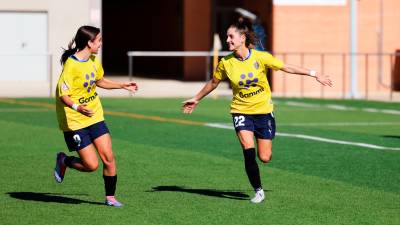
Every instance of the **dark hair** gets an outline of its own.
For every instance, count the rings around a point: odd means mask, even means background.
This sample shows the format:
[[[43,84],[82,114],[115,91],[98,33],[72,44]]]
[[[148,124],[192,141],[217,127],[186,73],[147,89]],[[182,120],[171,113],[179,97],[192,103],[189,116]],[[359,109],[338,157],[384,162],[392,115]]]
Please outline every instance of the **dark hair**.
[[[100,32],[100,29],[96,27],[90,26],[81,26],[78,30],[75,36],[68,45],[68,49],[64,49],[64,53],[62,55],[60,61],[62,65],[63,65],[70,56],[74,54],[78,51],[84,49],[87,45],[89,40],[90,41],[94,41],[96,37]]]
[[[233,27],[237,29],[240,34],[244,34],[246,38],[245,45],[246,47],[250,48],[254,48],[255,39],[255,35],[252,27],[252,23],[248,20],[244,18],[240,18],[238,21],[230,25],[230,27]]]

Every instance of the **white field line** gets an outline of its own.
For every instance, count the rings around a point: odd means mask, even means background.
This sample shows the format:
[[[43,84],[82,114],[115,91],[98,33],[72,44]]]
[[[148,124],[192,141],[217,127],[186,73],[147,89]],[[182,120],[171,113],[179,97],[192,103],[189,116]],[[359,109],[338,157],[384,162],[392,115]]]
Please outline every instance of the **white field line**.
[[[371,144],[356,142],[343,141],[332,139],[318,137],[314,136],[298,134],[281,133],[277,133],[277,135],[281,136],[292,137],[296,138],[305,139],[323,142],[339,144],[356,146],[361,147],[374,149],[381,150],[385,150],[400,151],[400,148],[388,147]]]
[[[368,108],[359,108],[344,106],[343,105],[329,104],[324,105],[322,104],[316,104],[297,102],[288,101],[286,102],[278,102],[278,104],[281,103],[291,106],[295,106],[307,108],[325,108],[337,110],[348,111],[356,111],[358,110],[366,112],[375,113],[382,113],[389,114],[400,115],[400,110],[388,109]]]
[[[314,122],[308,122],[304,123],[279,123],[279,127],[281,126],[302,127],[306,127],[311,126],[309,127],[320,126],[400,126],[400,122],[320,122],[322,123]],[[227,127],[231,125],[231,123],[211,123],[213,124],[208,124],[212,127],[216,127],[218,128]],[[223,126],[221,127],[218,126]]]
[[[388,147],[371,144],[364,143],[358,142],[343,141],[339,140],[325,138],[314,136],[299,134],[294,134],[277,132],[276,135],[279,136],[289,137],[302,139],[311,140],[322,142],[332,143],[336,144],[349,145],[366,148],[380,150],[400,151],[400,148]],[[227,129],[233,130],[233,126],[231,124],[230,126],[225,124],[207,123],[209,124],[205,124],[205,126],[216,128]]]
[[[296,106],[310,108],[315,108],[320,107],[320,105],[305,103],[297,102],[293,102],[290,101],[286,102],[282,102],[284,104],[291,106]],[[278,102],[279,105],[281,102]]]
[[[276,135],[281,136],[292,137],[297,138],[317,141],[324,142],[339,144],[350,145],[367,148],[381,150],[400,151],[400,148],[387,147],[370,144],[355,142],[343,141],[332,139],[324,138],[313,136],[299,134],[295,134],[283,133],[277,132]],[[125,113],[110,112],[107,114],[112,114],[122,116],[130,116],[134,118],[146,119],[150,120],[163,121],[176,122],[174,123],[180,122],[180,123],[184,122],[184,124],[201,125],[217,128],[228,129],[234,130],[231,125],[211,123],[207,123],[203,124],[203,123],[187,121],[183,120],[169,120],[164,118],[147,116],[142,115]],[[49,107],[49,104],[42,104],[38,103],[43,106],[43,105]],[[50,110],[54,108],[54,106],[50,105],[51,109]],[[41,108],[40,110],[49,110]],[[20,102],[20,104],[28,104]],[[12,104],[18,104],[13,102]],[[27,103],[30,105],[33,103]],[[30,111],[33,108],[29,108]],[[394,110],[390,110],[393,111],[398,111]],[[21,108],[25,110],[27,109]]]
[[[279,126],[323,126],[393,126],[400,125],[400,122],[324,122],[322,123],[280,123]]]

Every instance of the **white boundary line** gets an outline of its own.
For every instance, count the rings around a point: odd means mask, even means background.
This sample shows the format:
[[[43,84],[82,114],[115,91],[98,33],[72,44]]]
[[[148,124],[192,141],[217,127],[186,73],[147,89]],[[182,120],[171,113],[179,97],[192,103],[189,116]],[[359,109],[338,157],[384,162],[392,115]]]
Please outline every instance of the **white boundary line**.
[[[388,147],[356,142],[343,141],[313,136],[298,134],[281,133],[277,132],[276,135],[311,140],[323,142],[338,144],[350,145],[360,147],[374,149],[379,150],[383,150],[400,151],[400,148]],[[233,127],[225,124],[209,123],[205,123],[205,124],[197,122],[193,122],[182,120],[174,120],[176,119],[169,120],[164,118],[147,116],[135,114],[113,112],[113,113],[108,112],[108,114],[114,115],[118,115],[129,116],[129,115],[134,118],[148,119],[150,120],[161,121],[178,122],[186,124],[198,125],[202,125],[210,127],[233,130]],[[19,102],[20,103],[11,102],[11,104],[22,104],[35,105],[40,106],[38,105],[54,108],[54,105],[45,104],[41,103]]]
[[[280,136],[297,138],[301,139],[312,140],[322,142],[332,143],[336,144],[349,145],[365,148],[373,149],[378,150],[400,151],[400,148],[388,147],[371,144],[364,143],[358,142],[343,141],[339,140],[325,138],[314,136],[300,134],[296,134],[284,133],[277,132],[276,135]],[[224,124],[208,123],[204,125],[206,126],[215,128],[228,129],[233,130],[233,127]]]
[[[279,126],[302,127],[306,127],[311,126],[309,127],[318,126],[399,126],[400,122],[320,122],[322,123],[316,122],[305,122],[303,123],[279,123]],[[230,123],[214,123],[210,125],[213,126],[218,127],[219,125],[224,126],[229,126],[232,124]]]
[[[389,114],[400,115],[400,110],[388,109],[368,108],[359,108],[346,106],[334,104],[316,104],[299,102],[289,101],[277,101],[277,105],[282,104],[284,104],[290,106],[295,106],[309,108],[324,108],[337,110],[348,111],[357,111],[357,110],[366,112],[375,113],[382,113]]]
[[[329,122],[319,123],[312,122],[308,123],[280,123],[279,126],[396,126],[400,125],[400,122]]]
[[[385,150],[400,151],[400,148],[387,147],[383,146],[379,146],[377,145],[364,143],[356,142],[343,141],[325,138],[318,137],[314,136],[298,134],[281,133],[277,133],[277,135],[281,136],[298,138],[303,139],[305,139],[317,141],[331,143],[339,144],[356,146],[361,147],[380,150]]]

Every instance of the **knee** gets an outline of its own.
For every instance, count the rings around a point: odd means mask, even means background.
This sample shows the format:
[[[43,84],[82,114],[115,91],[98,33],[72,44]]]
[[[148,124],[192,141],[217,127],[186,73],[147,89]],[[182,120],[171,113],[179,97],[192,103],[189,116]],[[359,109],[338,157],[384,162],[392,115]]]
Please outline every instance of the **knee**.
[[[115,167],[115,158],[113,156],[109,156],[109,157],[104,158],[103,162],[104,166],[109,168],[111,167]]]
[[[88,172],[92,172],[97,170],[98,166],[98,162],[89,162],[91,163],[87,163],[85,164],[85,168],[86,168]]]
[[[260,154],[259,158],[263,163],[267,163],[271,161],[272,159],[272,155],[263,155],[261,156]]]
[[[249,149],[254,148],[254,143],[249,141],[250,142],[243,141],[241,144],[243,149]]]

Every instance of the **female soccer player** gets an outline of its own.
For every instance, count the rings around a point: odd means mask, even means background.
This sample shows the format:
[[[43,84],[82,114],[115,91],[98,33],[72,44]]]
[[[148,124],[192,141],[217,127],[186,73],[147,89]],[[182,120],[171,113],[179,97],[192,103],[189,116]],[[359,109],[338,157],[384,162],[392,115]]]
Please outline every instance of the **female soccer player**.
[[[254,35],[250,25],[245,20],[231,25],[227,31],[227,43],[232,54],[225,57],[220,61],[212,79],[192,98],[184,101],[182,109],[184,113],[192,113],[202,98],[203,98],[215,89],[222,80],[228,79],[232,87],[233,96],[231,104],[231,112],[234,126],[243,150],[245,169],[250,182],[255,191],[255,197],[251,199],[251,203],[259,203],[263,201],[265,197],[261,182],[259,169],[256,160],[254,137],[256,138],[258,149],[258,156],[261,161],[265,163],[271,161],[272,151],[272,140],[275,135],[275,123],[273,111],[273,105],[271,101],[271,91],[266,77],[268,68],[276,70],[281,70],[288,73],[310,76],[323,85],[332,86],[332,81],[326,76],[311,70],[292,65],[285,64],[268,53],[259,51],[252,49],[254,39]]]
[[[64,132],[64,138],[69,150],[78,152],[79,157],[69,156],[62,152],[57,153],[56,164],[54,174],[56,181],[60,183],[63,181],[65,172],[67,167],[75,169],[84,172],[90,172],[95,171],[98,167],[98,159],[96,153],[96,149],[103,163],[103,176],[104,180],[106,197],[105,204],[109,206],[121,207],[123,205],[114,198],[117,180],[116,165],[112,149],[111,138],[109,131],[104,121],[103,110],[99,97],[96,91],[96,86],[106,89],[125,89],[132,92],[137,91],[138,87],[135,82],[130,82],[122,83],[109,80],[103,77],[104,72],[101,63],[96,55],[102,44],[102,37],[99,29],[91,26],[82,26],[78,30],[74,39],[69,43],[68,48],[63,54],[61,58],[61,63],[63,66],[63,70],[58,82],[56,93],[56,109],[60,129]]]

